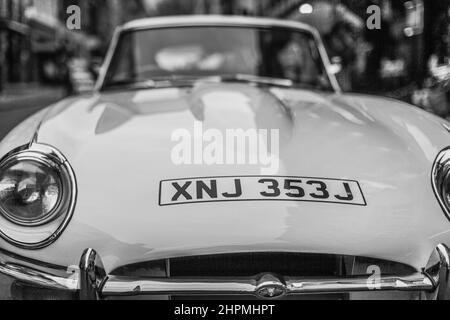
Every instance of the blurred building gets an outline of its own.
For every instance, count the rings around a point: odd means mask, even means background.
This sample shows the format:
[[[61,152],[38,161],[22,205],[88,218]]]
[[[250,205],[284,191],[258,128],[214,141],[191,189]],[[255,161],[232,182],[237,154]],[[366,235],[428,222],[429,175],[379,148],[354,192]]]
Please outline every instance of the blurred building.
[[[426,66],[433,41],[427,37],[428,32],[433,29],[434,20],[427,18],[438,14],[436,8],[438,3],[446,3],[448,8],[449,0],[436,0],[430,1],[414,0],[267,0],[262,0],[260,11],[262,15],[305,22],[317,28],[324,39],[331,57],[336,56],[344,63],[347,79],[340,79],[344,82],[343,87],[348,90],[375,91],[395,91],[394,95],[400,97],[408,95],[413,88],[421,85],[427,73]],[[377,5],[381,10],[381,29],[367,29],[366,22],[369,17],[367,10],[370,5]]]
[[[65,31],[64,26],[58,19],[59,0],[0,0],[0,89],[7,84],[16,83],[38,82],[44,80],[42,66],[43,58],[54,55],[64,45],[62,35]]]
[[[6,81],[20,81],[24,79],[28,79],[32,76],[31,72],[26,72],[26,67],[30,65],[30,57],[26,53],[29,46],[30,27],[25,23],[24,10],[29,5],[29,1],[18,1],[0,0],[0,89],[3,87]]]
[[[0,0],[0,89],[4,83],[46,81],[59,69],[58,65],[65,64],[64,55],[102,55],[106,50],[115,27],[130,20],[145,17],[184,14],[229,14],[253,16],[263,16],[300,21],[313,25],[321,32],[331,56],[339,57],[349,71],[343,80],[344,88],[365,90],[372,85],[382,90],[404,88],[413,84],[419,87],[426,76],[429,57],[436,53],[441,61],[450,56],[449,0],[242,0]],[[379,31],[366,29],[367,9],[372,3],[382,8],[382,27]],[[66,27],[67,7],[77,5],[81,10],[81,30],[70,30]]]
[[[67,58],[74,55],[88,55],[92,53],[101,55],[105,50],[116,26],[143,13],[140,1],[99,0],[0,0],[0,91],[8,84],[35,82],[49,83],[61,83],[61,79],[65,77]],[[72,5],[78,5],[81,10],[81,30],[69,30],[65,24],[69,15],[66,9]]]
[[[107,44],[111,38],[114,31],[117,26],[129,20],[145,17],[149,15],[149,11],[145,3],[147,0],[129,0],[125,1],[121,0],[59,0],[60,4],[59,15],[63,21],[67,16],[67,8],[73,5],[77,5],[81,10],[81,25],[82,23],[81,31],[82,33],[96,36],[102,41],[102,45]]]

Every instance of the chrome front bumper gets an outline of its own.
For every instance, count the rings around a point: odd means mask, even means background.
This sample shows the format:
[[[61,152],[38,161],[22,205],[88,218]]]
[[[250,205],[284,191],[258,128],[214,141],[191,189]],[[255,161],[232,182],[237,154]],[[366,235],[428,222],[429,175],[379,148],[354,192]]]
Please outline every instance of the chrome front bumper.
[[[87,249],[82,256],[79,267],[70,269],[43,264],[0,251],[0,273],[13,279],[37,287],[55,290],[61,290],[73,292],[82,300],[95,300],[118,296],[130,296],[143,295],[147,296],[196,295],[208,296],[215,295],[238,295],[253,296],[259,298],[278,298],[293,295],[379,291],[417,291],[424,292],[427,299],[450,299],[450,251],[445,245],[439,245],[433,253],[428,266],[421,272],[402,277],[390,276],[384,276],[368,281],[370,276],[332,279],[317,279],[285,278],[270,274],[262,274],[253,278],[242,278],[230,279],[226,278],[210,279],[132,278],[106,275],[100,256],[92,249]]]

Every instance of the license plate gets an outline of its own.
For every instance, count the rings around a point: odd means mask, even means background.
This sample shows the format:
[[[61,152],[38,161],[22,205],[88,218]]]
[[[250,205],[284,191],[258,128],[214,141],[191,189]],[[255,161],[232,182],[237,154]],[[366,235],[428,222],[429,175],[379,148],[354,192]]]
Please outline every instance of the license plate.
[[[192,178],[160,181],[159,205],[163,206],[213,202],[252,201],[268,201],[315,202],[365,206],[367,204],[358,181],[325,178],[291,177],[257,176],[241,176],[237,177],[222,177]]]

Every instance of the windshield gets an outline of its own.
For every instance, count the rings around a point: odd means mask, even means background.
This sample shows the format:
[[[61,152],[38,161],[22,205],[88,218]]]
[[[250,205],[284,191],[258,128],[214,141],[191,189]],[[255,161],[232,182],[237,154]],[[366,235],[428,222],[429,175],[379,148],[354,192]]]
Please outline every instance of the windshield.
[[[226,27],[180,27],[140,30],[126,32],[121,36],[105,79],[103,87],[161,80],[189,79],[193,80],[216,76],[231,80],[233,76],[242,75],[239,79],[256,79],[260,78],[277,80],[284,79],[289,80],[293,86],[305,86],[325,90],[333,90],[331,85],[314,38],[310,33],[287,28]],[[277,85],[278,81],[274,81],[272,85]]]

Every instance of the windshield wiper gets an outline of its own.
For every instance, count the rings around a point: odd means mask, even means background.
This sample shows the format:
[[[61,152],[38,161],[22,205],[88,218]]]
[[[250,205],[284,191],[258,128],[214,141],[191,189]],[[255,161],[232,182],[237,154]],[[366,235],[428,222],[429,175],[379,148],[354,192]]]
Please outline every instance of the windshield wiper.
[[[222,75],[202,77],[188,76],[181,76],[173,75],[175,76],[162,77],[146,80],[140,80],[130,79],[114,81],[106,83],[102,90],[127,89],[140,89],[163,88],[174,86],[191,86],[198,82],[238,82],[253,83],[273,86],[288,87],[293,87],[294,83],[293,80],[268,77],[246,74],[231,74],[229,75]]]
[[[157,77],[150,79],[143,80],[137,79],[128,79],[108,82],[104,85],[103,90],[126,89],[142,89],[165,88],[173,86],[180,87],[191,86],[200,81],[209,81],[211,77],[200,77],[190,76],[176,75],[167,76]]]
[[[286,87],[293,87],[294,83],[292,80],[279,78],[269,77],[260,76],[248,74],[235,74],[231,75],[221,75],[216,77],[217,78],[222,82],[244,82],[260,84],[277,86]],[[211,76],[211,79],[216,78]]]
[[[313,90],[328,91],[335,91],[327,85],[322,85],[319,83],[316,85],[305,83],[296,82],[290,79],[269,77],[253,75],[245,74],[237,74],[233,75],[227,75],[213,76],[209,78],[200,79],[205,81],[228,82],[243,82],[260,84],[290,88],[307,89]]]
[[[142,80],[140,81],[132,79],[128,79],[124,80],[121,80],[108,82],[103,86],[102,90],[126,89],[140,89],[155,88],[156,86],[156,82],[152,80]]]
[[[148,89],[165,88],[173,86],[179,86],[177,87],[188,86],[192,86],[199,79],[185,78],[187,79],[175,78],[168,77],[166,78],[158,78],[146,80],[125,80],[110,82],[105,84],[102,90],[130,89]]]

